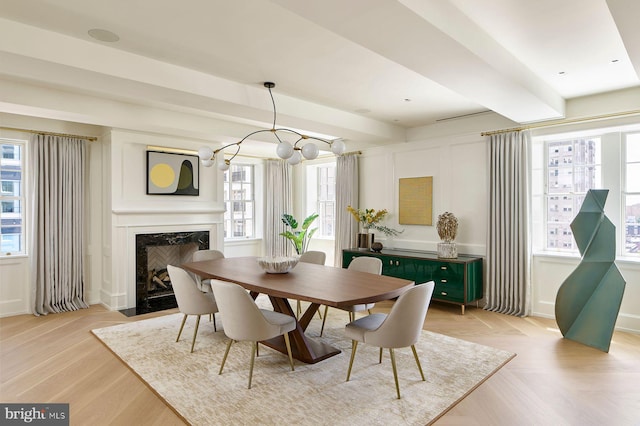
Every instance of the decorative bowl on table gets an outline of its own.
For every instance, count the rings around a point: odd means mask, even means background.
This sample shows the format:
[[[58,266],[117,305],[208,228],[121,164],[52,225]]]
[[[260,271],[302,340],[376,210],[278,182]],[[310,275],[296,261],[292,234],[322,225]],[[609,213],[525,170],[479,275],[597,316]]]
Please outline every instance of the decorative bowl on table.
[[[262,257],[257,259],[259,266],[266,272],[272,274],[282,274],[287,273],[296,266],[299,261],[299,257]]]

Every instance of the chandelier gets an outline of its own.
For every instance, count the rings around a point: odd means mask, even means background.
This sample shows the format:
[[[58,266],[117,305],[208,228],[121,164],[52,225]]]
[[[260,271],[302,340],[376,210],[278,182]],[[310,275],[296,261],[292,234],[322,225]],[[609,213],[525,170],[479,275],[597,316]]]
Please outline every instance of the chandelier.
[[[263,86],[268,89],[272,101],[273,109],[273,123],[271,128],[258,130],[250,133],[237,142],[231,143],[215,150],[208,147],[203,147],[198,150],[198,154],[202,165],[205,167],[210,167],[217,163],[217,167],[223,171],[228,170],[231,162],[239,154],[241,144],[247,139],[252,136],[260,133],[269,132],[273,134],[278,143],[276,150],[278,157],[286,160],[290,165],[295,165],[301,162],[303,157],[308,160],[316,159],[320,151],[318,147],[315,143],[306,143],[304,142],[316,141],[327,144],[332,152],[336,155],[340,155],[344,153],[345,149],[345,144],[340,138],[331,140],[324,139],[303,134],[295,130],[286,128],[276,128],[276,108],[275,103],[271,89],[275,87],[275,83],[271,82],[264,82]],[[228,159],[224,159],[224,150],[231,147],[235,147],[237,151]],[[293,144],[287,141],[282,139],[279,133],[283,135],[286,134],[294,135],[297,139]]]

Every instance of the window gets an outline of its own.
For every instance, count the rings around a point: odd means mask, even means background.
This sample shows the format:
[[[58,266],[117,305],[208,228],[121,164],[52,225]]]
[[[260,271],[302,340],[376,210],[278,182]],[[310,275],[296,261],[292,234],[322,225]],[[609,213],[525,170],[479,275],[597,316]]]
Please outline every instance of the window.
[[[532,206],[533,246],[535,251],[579,253],[570,225],[582,205],[586,192],[590,189],[606,189],[610,192],[605,206],[606,214],[616,228],[616,255],[632,258],[640,255],[640,125],[634,124],[623,127],[589,130],[562,135],[540,136],[534,138],[532,164]]]
[[[334,163],[330,165],[324,165],[317,167],[317,212],[319,215],[317,235],[321,237],[335,237],[335,213],[336,196],[335,192],[336,186],[335,178],[336,168]]]
[[[224,226],[224,237],[227,239],[240,238],[253,238],[255,235],[255,213],[254,178],[254,165],[232,164],[228,170],[224,172],[224,199],[225,203]]]
[[[2,154],[0,161],[0,206],[0,255],[13,254],[20,254],[25,252],[24,220],[24,209],[25,201],[23,180],[24,176],[24,142],[0,139]]]
[[[544,151],[546,155],[547,176],[544,194],[546,219],[546,236],[545,249],[551,249],[564,248],[575,251],[574,241],[570,228],[570,224],[582,203],[587,190],[600,187],[601,140],[597,136],[563,140],[552,140],[544,142]]]
[[[625,239],[624,252],[628,254],[640,254],[640,133],[626,134],[625,147],[625,159],[626,163],[625,172],[625,186],[623,194]]]

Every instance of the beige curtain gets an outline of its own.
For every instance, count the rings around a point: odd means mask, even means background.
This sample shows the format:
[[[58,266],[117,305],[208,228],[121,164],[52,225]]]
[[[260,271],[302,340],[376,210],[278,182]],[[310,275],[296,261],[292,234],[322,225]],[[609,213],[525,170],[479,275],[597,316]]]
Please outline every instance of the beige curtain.
[[[356,235],[358,231],[358,224],[346,209],[348,205],[358,206],[359,188],[359,178],[358,153],[350,153],[338,157],[336,168],[336,225],[334,253],[334,265],[338,267],[342,267],[342,250],[346,248],[350,248],[354,246]]]
[[[70,311],[89,307],[85,301],[84,278],[84,264],[85,248],[84,239],[85,217],[85,194],[86,140],[48,135],[32,135],[29,145],[29,162],[30,184],[32,188],[29,206],[30,242],[29,249],[31,269],[33,312],[37,315]]]
[[[265,233],[264,237],[265,247],[265,252],[267,256],[287,256],[293,254],[293,247],[290,242],[279,234],[287,229],[281,219],[283,213],[293,213],[291,170],[291,166],[284,160],[268,159],[265,164],[265,190],[266,198]]]
[[[485,309],[501,313],[519,316],[529,315],[530,303],[530,291],[529,268],[530,264],[529,213],[530,187],[529,183],[530,135],[528,131],[495,134],[489,140],[490,164],[489,212],[486,287],[486,304]]]

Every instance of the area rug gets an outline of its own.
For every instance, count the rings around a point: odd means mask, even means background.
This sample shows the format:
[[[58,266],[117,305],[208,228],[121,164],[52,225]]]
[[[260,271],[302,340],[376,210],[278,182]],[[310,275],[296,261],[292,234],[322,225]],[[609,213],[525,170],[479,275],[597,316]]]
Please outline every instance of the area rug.
[[[295,371],[291,371],[287,356],[263,346],[255,363],[252,388],[247,389],[251,343],[238,342],[232,346],[222,375],[218,375],[227,340],[220,326],[224,318],[217,318],[218,331],[214,332],[213,323],[202,318],[194,352],[189,353],[195,318],[189,317],[180,341],[175,342],[183,314],[175,314],[93,330],[93,334],[127,365],[184,420],[193,425],[424,425],[432,423],[513,358],[516,354],[425,331],[416,345],[427,380],[422,382],[410,348],[395,350],[402,399],[397,399],[389,355],[386,349],[382,364],[378,364],[379,349],[365,344],[359,345],[350,380],[345,382],[352,343],[343,335],[346,313],[330,310],[323,338],[318,337],[321,321],[316,316],[306,333],[341,349],[342,353],[310,366],[295,360]]]

